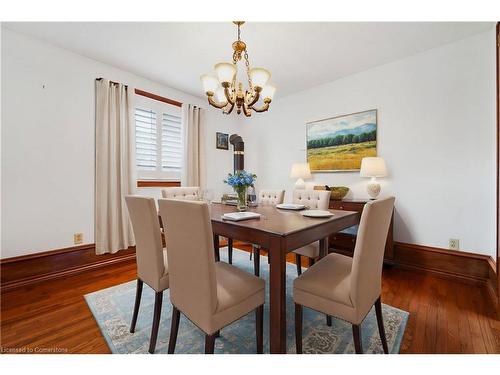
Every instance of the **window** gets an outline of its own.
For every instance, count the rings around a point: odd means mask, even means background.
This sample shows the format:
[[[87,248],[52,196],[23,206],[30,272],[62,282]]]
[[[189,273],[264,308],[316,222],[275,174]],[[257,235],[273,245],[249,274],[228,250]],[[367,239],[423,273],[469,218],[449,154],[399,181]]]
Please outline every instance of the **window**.
[[[171,105],[147,98],[136,96],[135,121],[136,153],[136,164],[139,179],[145,179],[180,180],[181,174],[183,151],[183,142],[181,116],[181,111],[179,107]]]

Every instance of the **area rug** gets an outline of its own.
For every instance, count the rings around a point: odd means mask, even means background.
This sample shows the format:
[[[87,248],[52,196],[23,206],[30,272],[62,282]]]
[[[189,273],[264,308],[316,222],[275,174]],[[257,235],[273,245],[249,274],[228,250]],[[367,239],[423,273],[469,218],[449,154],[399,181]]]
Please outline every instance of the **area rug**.
[[[135,297],[136,281],[132,281],[85,295],[86,300],[112,353],[147,353],[152,323],[154,300],[154,291],[144,284],[143,292],[135,334],[129,332]],[[338,319],[332,319],[332,327],[327,326],[325,316],[304,307],[303,318],[303,353],[354,353],[351,325]],[[221,330],[221,336],[216,340],[215,353],[240,354],[256,352],[255,333],[255,315],[253,312]],[[390,353],[398,353],[408,317],[408,313],[393,307],[382,304],[385,329]],[[175,353],[204,353],[204,334],[181,314],[177,343]],[[377,325],[375,312],[373,308],[363,322],[361,328],[363,351],[367,353],[383,353]],[[287,351],[295,354],[294,315],[294,306],[292,296],[292,284],[296,274],[296,266],[288,263],[286,267],[287,281]],[[168,289],[164,294],[160,327],[155,353],[167,353],[171,315],[171,307]],[[249,253],[234,249],[233,265],[253,274],[253,261],[249,261]],[[269,308],[269,294],[267,289],[264,317],[264,352],[268,354]],[[268,280],[269,268],[266,257],[262,256],[261,263],[261,277]],[[227,249],[221,249],[221,259],[227,259]]]

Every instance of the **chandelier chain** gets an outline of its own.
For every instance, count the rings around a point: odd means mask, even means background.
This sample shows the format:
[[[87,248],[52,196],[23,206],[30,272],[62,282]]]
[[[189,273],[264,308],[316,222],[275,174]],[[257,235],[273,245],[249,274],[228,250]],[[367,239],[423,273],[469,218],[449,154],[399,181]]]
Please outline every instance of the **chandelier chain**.
[[[249,86],[250,90],[254,91],[253,90],[253,87],[251,78],[250,73],[250,67],[248,53],[245,49],[245,51],[244,56],[246,69],[248,81]]]

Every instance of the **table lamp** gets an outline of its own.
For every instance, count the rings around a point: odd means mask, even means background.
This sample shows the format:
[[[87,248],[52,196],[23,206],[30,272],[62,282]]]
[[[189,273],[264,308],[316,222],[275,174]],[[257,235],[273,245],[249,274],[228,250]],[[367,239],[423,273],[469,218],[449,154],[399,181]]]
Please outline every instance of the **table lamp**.
[[[304,179],[308,179],[312,178],[309,165],[308,163],[294,163],[291,168],[290,178],[297,178],[297,180],[295,184],[295,189],[305,189],[306,185],[305,184]]]
[[[370,177],[371,179],[367,186],[367,191],[371,199],[375,199],[379,194],[381,189],[380,185],[376,179],[378,177],[383,177],[387,176],[387,171],[385,163],[383,158],[378,157],[366,157],[362,159],[360,173],[360,177]]]

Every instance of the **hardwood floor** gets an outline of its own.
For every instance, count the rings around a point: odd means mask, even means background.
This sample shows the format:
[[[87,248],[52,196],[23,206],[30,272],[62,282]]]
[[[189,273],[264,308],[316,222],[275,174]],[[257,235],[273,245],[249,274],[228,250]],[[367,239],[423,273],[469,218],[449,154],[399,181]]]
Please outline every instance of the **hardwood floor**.
[[[1,295],[1,306],[0,345],[3,352],[19,351],[24,352],[99,353],[111,353],[83,297],[85,294],[135,279],[136,275],[135,261],[125,263],[87,272],[67,278],[46,281],[33,286],[23,287],[6,292]],[[382,302],[410,312],[410,316],[401,347],[401,353],[500,353],[500,321],[494,319],[495,314],[483,289],[479,287],[460,283],[422,273],[392,268],[383,270]],[[267,266],[266,262],[261,262],[261,267]],[[293,253],[290,259],[293,263]]]

